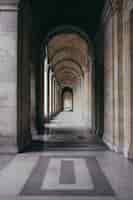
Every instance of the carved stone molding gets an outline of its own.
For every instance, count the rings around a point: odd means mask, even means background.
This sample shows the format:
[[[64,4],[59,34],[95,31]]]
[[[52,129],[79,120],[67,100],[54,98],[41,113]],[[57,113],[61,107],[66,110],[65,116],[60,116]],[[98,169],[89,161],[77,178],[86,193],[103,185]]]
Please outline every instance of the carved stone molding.
[[[108,19],[109,18],[113,15],[115,14],[113,13],[120,12],[121,11],[123,6],[123,1],[125,0],[106,0],[105,6],[103,11],[102,18],[102,23],[104,24]]]
[[[0,0],[0,5],[15,5],[19,3],[21,1],[19,0]]]
[[[123,4],[123,0],[110,0],[111,5],[113,13],[117,11],[120,11],[122,8]]]
[[[123,9],[127,10],[125,9],[130,10],[133,8],[133,1],[131,0],[123,0]]]
[[[1,10],[5,11],[9,11],[8,10],[12,11],[17,9],[19,4],[20,0],[0,0],[0,10],[3,11]]]
[[[102,17],[102,24],[105,24],[110,17],[111,15],[112,9],[111,11],[111,6],[109,0],[106,0],[106,2],[103,10]]]

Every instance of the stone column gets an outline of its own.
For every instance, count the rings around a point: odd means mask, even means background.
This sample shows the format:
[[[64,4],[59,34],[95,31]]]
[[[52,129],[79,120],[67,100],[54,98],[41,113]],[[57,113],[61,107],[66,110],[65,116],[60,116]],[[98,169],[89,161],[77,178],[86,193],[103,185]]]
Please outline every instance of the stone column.
[[[84,119],[85,121],[87,126],[91,128],[91,105],[92,107],[91,102],[91,95],[90,97],[91,91],[91,87],[90,83],[91,85],[91,81],[90,78],[91,80],[90,73],[90,72],[86,70],[84,74]]]
[[[89,72],[89,126],[93,131],[94,133],[95,131],[95,76],[94,78],[95,71],[95,67],[93,62],[94,62],[93,58],[90,57],[89,60],[89,66],[88,64]]]
[[[57,113],[59,110],[59,86],[57,82]]]
[[[80,82],[80,96],[81,106],[81,110],[82,114],[81,112],[82,118],[83,121],[84,119],[84,101],[81,97],[85,96],[84,95],[84,78],[83,76]]]
[[[32,55],[31,51],[32,25],[31,21],[32,21],[31,9],[30,5],[28,1],[21,1],[21,3],[19,7],[18,28],[18,38],[19,36],[18,43],[18,68],[17,72],[18,80],[17,78],[18,95],[17,102],[18,106],[17,123],[18,130],[17,139],[18,147],[20,152],[22,151],[30,145],[32,140],[31,129],[30,125],[31,117],[31,100],[30,102],[31,96],[30,89],[31,79],[31,71]],[[38,102],[38,98],[42,98],[39,96],[41,95],[39,89],[37,93],[37,90],[42,82],[38,82],[38,84],[36,84],[36,107],[38,110],[38,115],[36,115],[36,125],[37,129],[41,122],[42,118],[42,113],[40,108],[40,104]],[[36,77],[34,78],[42,81],[40,77],[41,77],[42,74],[40,70],[35,72],[34,72]],[[38,52],[35,60],[36,60],[34,64],[40,66],[40,61],[38,58]]]
[[[51,118],[52,110],[52,72],[50,69],[49,82],[49,110],[50,116]]]
[[[53,84],[54,80],[53,82],[54,76],[53,78],[53,74],[52,72],[51,83],[51,115],[52,117],[54,112],[53,111]]]
[[[130,31],[129,36],[129,48],[130,54],[129,52],[130,58],[129,56],[130,62],[129,60],[130,66],[130,73],[131,71],[130,75],[131,83],[130,82],[131,88],[131,92],[130,90],[131,98],[131,110],[130,108],[131,116],[131,123],[130,138],[129,136],[130,140],[128,153],[128,157],[133,159],[133,1],[129,1],[132,2],[132,6],[130,11],[129,22],[128,27],[128,31]]]
[[[53,86],[53,92],[54,90],[53,95],[53,111],[55,115],[55,79],[54,77]]]
[[[55,79],[53,75],[52,84],[52,112],[54,116],[54,79]]]
[[[73,87],[74,95],[74,110],[75,114],[79,116],[80,107],[79,106],[79,91],[78,84],[75,84],[77,85]]]
[[[59,106],[58,111],[60,112],[62,108],[61,102],[62,104],[61,99],[61,88],[59,84],[58,96],[59,100]]]
[[[113,52],[112,50],[113,54],[113,76],[114,80],[113,80],[114,82],[113,87],[114,95],[113,93],[114,97],[114,108],[113,106],[114,114],[113,112],[114,116],[114,121],[113,119],[114,129],[113,141],[116,152],[117,150],[118,152],[119,140],[119,71],[118,54],[118,11],[116,10],[114,10],[113,17]]]
[[[114,149],[114,128],[113,130],[114,120],[113,122],[114,114],[113,110],[114,106],[114,101],[113,96],[114,98],[113,91],[114,87],[113,86],[113,54],[113,40],[112,35],[113,31],[112,30],[113,26],[112,13],[110,6],[111,5],[108,5],[105,11],[104,18],[103,17],[104,39],[104,133],[103,138],[104,142],[108,145],[110,149]]]
[[[76,102],[75,100],[77,113],[78,115],[78,119],[81,120],[82,120],[82,111],[83,105],[82,107],[83,97],[82,99],[83,95],[81,89],[81,79],[77,81],[79,82],[76,83],[76,96],[77,94],[76,98]]]
[[[124,124],[123,126],[124,119],[123,114],[124,116],[123,102],[124,98],[123,97],[123,65],[122,61],[123,57],[123,37],[122,39],[123,33],[123,26],[122,22],[123,16],[122,8],[122,4],[121,3],[119,8],[118,15],[118,54],[119,70],[119,78],[118,76],[119,80],[119,143],[118,150],[119,152],[123,152],[124,144]]]
[[[130,150],[131,137],[130,139],[131,133],[131,70],[129,62],[129,23],[128,21],[124,21],[124,31],[123,35],[124,39],[124,61],[123,66],[124,84],[124,117],[124,153],[125,157],[128,157],[130,153],[129,154]]]
[[[58,112],[62,111],[61,110],[61,96],[60,85],[58,83]]]
[[[113,76],[114,82],[113,86],[114,96],[114,120],[113,118],[114,124],[114,138],[113,136],[114,142],[113,140],[114,146],[114,150],[118,152],[122,152],[123,150],[123,126],[122,120],[123,122],[123,93],[122,95],[123,90],[123,86],[122,67],[122,4],[121,0],[116,0],[112,5],[112,11],[113,17],[112,15],[113,21]]]
[[[0,0],[0,140],[2,143],[3,147],[8,146],[10,144],[14,146],[13,152],[17,150],[16,146],[17,142],[17,28],[18,20],[17,22],[18,16],[18,5],[19,1],[15,0],[6,1],[4,0]]]
[[[45,64],[44,69],[44,114],[46,120],[48,116],[48,69],[47,64]]]
[[[57,111],[57,83],[55,79],[55,114]]]
[[[132,87],[132,74],[133,76],[132,66],[133,62],[132,61],[132,47],[133,49],[132,35],[133,31],[132,22],[133,19],[129,12],[128,12],[126,13],[125,13],[123,21],[123,30],[124,28],[123,35],[124,47],[123,66],[123,73],[124,79],[123,84],[124,88],[123,92],[124,100],[124,153],[125,157],[129,158],[133,158],[133,135],[132,131],[133,111],[133,105],[132,100],[133,102]]]

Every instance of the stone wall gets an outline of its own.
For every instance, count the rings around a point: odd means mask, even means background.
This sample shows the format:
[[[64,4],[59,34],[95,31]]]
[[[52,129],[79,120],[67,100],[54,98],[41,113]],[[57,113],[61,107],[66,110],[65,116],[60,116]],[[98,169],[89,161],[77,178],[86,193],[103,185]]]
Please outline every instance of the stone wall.
[[[123,18],[122,22],[123,30],[123,90],[124,104],[123,102],[124,112],[124,155],[129,158],[133,158],[133,125],[132,127],[133,121],[133,93],[132,84],[133,80],[132,79],[133,75],[132,64],[133,66],[132,59],[133,59],[132,50],[133,46],[132,45],[132,27],[133,21],[132,15],[133,5],[133,1],[131,0],[123,0]]]
[[[104,132],[106,133],[104,136],[104,140],[112,144],[113,140],[113,68],[112,51],[112,18],[109,18],[106,23],[105,25],[104,36],[104,78],[105,76],[104,83]]]
[[[31,78],[30,85],[30,111],[31,117],[30,115],[31,119],[31,133],[34,132],[36,132],[36,83],[35,79],[36,81],[35,72],[35,66],[32,62],[31,66],[31,70],[30,75],[31,73],[30,80]]]
[[[30,4],[27,2],[16,0],[0,0],[0,140],[2,145],[14,144],[15,150],[22,151],[25,147],[29,145],[31,141],[31,131],[33,127],[35,127],[36,104],[35,93],[36,88],[35,75],[35,63],[33,58],[32,41],[32,20]]]
[[[32,25],[31,10],[30,6],[28,2],[24,2],[22,1],[20,5],[19,14],[19,16],[18,21],[19,19],[18,35],[19,39],[18,44],[18,116],[17,114],[18,120],[18,130],[17,137],[18,147],[19,151],[23,151],[31,142],[31,124],[33,127],[33,121],[34,115],[33,117],[35,111],[31,110],[34,106],[35,97],[32,99],[34,91],[35,91],[35,85],[33,86],[34,79],[35,79],[34,75],[35,71],[33,62],[32,61],[32,48],[31,44],[32,40]]]
[[[94,90],[95,92],[95,124],[96,134],[102,137],[104,132],[104,51],[103,53],[104,46],[104,42],[103,38],[104,38],[102,27],[101,27],[100,31],[96,34],[96,37],[94,42],[95,46],[95,67],[94,65],[95,71],[94,69],[95,86]]]
[[[16,5],[8,4],[8,7],[4,6],[4,2],[0,2],[0,136],[9,137],[16,143],[17,127],[17,7]]]
[[[132,51],[133,46],[132,41],[133,19],[132,15],[133,5],[133,1],[129,0],[113,0],[111,1],[107,0],[105,6],[102,17],[101,29],[103,33],[104,41],[104,137],[103,137],[106,144],[113,150],[117,152],[124,153],[125,157],[132,158],[133,156],[133,144],[132,123],[133,117],[132,113],[133,108],[132,103],[133,96],[132,89],[132,62],[133,58]]]

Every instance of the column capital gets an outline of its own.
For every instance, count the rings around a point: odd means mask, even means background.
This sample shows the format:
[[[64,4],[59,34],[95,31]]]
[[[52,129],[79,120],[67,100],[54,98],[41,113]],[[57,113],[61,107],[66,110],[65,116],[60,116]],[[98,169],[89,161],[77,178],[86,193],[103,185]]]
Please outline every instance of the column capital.
[[[113,13],[117,11],[120,11],[122,9],[123,1],[124,0],[110,0],[111,5]]]
[[[124,150],[124,156],[129,159],[133,159],[133,147],[129,146],[127,147],[125,147]]]
[[[19,0],[0,0],[0,6],[1,4],[4,5],[8,5],[17,4],[21,1]]]
[[[7,11],[10,10],[16,10],[17,9],[19,4],[21,0],[0,0],[0,10],[6,11],[7,9]]]

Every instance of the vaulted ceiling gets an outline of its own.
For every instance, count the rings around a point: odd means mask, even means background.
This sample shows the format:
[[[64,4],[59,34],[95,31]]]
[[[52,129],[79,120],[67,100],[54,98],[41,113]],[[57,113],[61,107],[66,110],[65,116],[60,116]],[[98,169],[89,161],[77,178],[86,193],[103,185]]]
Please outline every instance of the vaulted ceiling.
[[[74,33],[60,33],[56,35],[51,38],[48,44],[48,57],[49,63],[52,67],[53,65],[53,70],[57,79],[60,83],[63,87],[63,85],[68,86],[75,86],[76,84],[80,84],[81,79],[83,78],[84,74],[85,71],[89,70],[89,61],[88,59],[92,52],[91,45],[88,39],[88,42],[84,39],[78,34],[73,32]]]
[[[33,23],[33,30],[36,34],[36,37],[33,43],[38,43],[42,44],[47,37],[49,33],[58,27],[69,26],[77,27],[85,32],[85,33],[92,42],[95,37],[96,32],[98,31],[101,17],[102,9],[103,9],[105,0],[96,0],[98,1],[90,0],[38,0],[40,1],[34,0],[30,0],[32,9]],[[89,68],[88,57],[91,52],[91,45],[88,43],[81,37],[77,34],[73,32],[68,33],[67,34],[65,30],[64,33],[57,34],[49,40],[48,47],[48,52],[49,62],[54,68],[54,72],[57,78],[62,84],[71,85],[77,84],[80,80],[84,73],[85,68]]]

